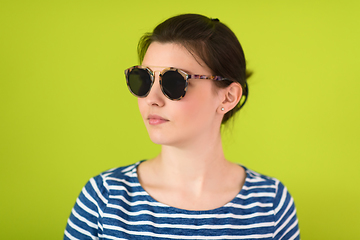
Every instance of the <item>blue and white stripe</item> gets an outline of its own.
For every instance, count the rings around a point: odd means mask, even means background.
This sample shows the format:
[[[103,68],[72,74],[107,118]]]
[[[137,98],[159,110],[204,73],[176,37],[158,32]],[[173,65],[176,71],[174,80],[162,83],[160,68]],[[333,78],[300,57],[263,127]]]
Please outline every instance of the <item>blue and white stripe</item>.
[[[69,218],[65,232],[64,239],[176,239],[243,239],[251,240],[266,239],[299,239],[299,230],[294,201],[283,184],[276,179],[264,176],[245,168],[247,175],[244,186],[240,192],[233,200],[222,207],[213,210],[201,211],[192,211],[174,208],[158,202],[151,197],[141,186],[137,177],[137,168],[139,162],[130,166],[112,169],[93,178],[86,184],[77,200]]]

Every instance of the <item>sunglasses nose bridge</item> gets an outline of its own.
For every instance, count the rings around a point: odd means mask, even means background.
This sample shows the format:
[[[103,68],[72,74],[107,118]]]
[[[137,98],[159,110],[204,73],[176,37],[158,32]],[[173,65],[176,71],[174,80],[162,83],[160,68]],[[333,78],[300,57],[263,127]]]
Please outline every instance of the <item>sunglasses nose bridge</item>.
[[[162,86],[162,77],[163,71],[153,71],[153,79],[154,83],[157,82],[158,82],[159,86],[158,86],[161,90]]]
[[[153,75],[154,79],[159,78],[160,78],[161,74],[161,71],[153,71]]]
[[[152,81],[152,85],[148,93],[147,97],[148,99],[152,99],[155,97],[156,99],[160,97],[158,96],[163,96],[161,88],[161,71],[152,71],[151,74]]]

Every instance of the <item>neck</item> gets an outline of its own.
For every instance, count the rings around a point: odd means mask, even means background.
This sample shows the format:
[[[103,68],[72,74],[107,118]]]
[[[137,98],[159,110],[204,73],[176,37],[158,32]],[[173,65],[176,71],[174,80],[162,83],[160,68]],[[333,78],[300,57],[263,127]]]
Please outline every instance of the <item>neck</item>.
[[[162,151],[153,161],[157,167],[157,172],[164,177],[162,179],[168,179],[175,184],[178,183],[184,186],[188,185],[185,183],[193,184],[197,181],[201,185],[208,177],[213,178],[220,173],[222,169],[226,168],[229,165],[224,156],[221,141],[221,136],[219,131],[217,135],[211,138],[195,140],[185,146],[162,146]]]

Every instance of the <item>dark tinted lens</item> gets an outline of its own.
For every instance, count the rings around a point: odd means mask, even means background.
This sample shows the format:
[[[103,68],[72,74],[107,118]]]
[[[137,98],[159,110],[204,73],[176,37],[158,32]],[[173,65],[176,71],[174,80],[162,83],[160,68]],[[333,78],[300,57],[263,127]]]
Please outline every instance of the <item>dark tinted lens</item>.
[[[178,99],[184,96],[186,86],[186,82],[183,76],[179,73],[175,71],[166,71],[162,76],[162,86],[164,93],[172,99]]]
[[[128,75],[128,83],[129,87],[134,94],[140,97],[146,96],[148,93],[151,87],[152,82],[149,73],[144,69],[140,69],[136,68],[129,72]]]

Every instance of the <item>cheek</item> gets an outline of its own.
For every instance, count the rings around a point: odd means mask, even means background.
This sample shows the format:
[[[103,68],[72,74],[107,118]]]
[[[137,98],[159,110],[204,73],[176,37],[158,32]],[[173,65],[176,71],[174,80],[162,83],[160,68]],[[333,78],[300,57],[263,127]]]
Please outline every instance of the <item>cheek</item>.
[[[197,92],[196,96],[195,94],[191,95],[187,100],[186,98],[186,103],[181,106],[181,111],[185,113],[186,113],[187,117],[192,119],[192,121],[196,122],[197,120],[202,121],[207,118],[212,118],[214,114],[216,111],[216,102],[214,94],[207,89],[205,89],[209,91],[197,91]]]
[[[138,107],[141,115],[143,116],[145,113],[146,108],[144,107],[146,107],[146,103],[144,98],[138,98]]]

